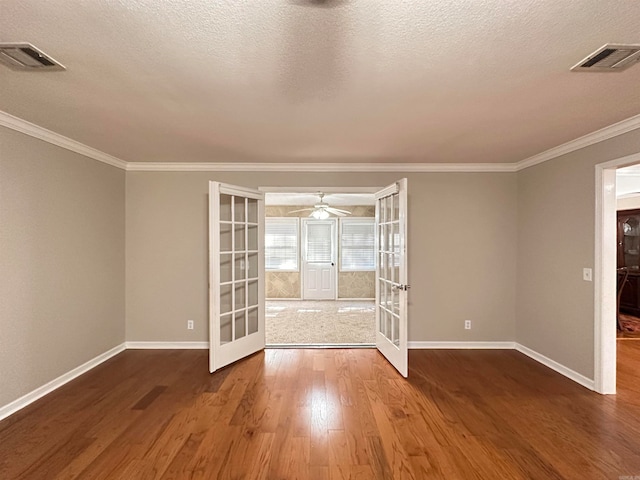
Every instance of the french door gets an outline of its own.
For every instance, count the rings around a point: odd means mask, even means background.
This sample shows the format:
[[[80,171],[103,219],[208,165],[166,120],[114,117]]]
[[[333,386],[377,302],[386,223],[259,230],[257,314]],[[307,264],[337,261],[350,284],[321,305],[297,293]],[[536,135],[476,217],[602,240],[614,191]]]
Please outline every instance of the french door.
[[[214,182],[209,183],[209,249],[210,343],[209,370],[212,372],[264,348],[265,344],[264,258],[264,194],[256,190]]]
[[[407,266],[407,179],[402,179],[376,193],[376,248],[377,252],[376,273],[376,347],[404,377],[408,377],[408,323],[407,300],[409,288]]]

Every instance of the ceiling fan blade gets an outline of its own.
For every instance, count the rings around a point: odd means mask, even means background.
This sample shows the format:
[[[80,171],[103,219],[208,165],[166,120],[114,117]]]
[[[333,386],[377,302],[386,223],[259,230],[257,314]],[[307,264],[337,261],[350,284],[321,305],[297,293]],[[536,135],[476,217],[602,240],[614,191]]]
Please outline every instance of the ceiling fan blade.
[[[345,210],[334,209],[330,207],[324,209],[329,213],[336,216],[341,216],[339,217],[350,215],[350,212],[344,211]]]
[[[312,207],[308,208],[300,209],[296,210],[287,212],[289,213],[289,214],[302,212],[307,211],[311,211],[316,210]]]
[[[331,207],[326,207],[326,210],[336,215],[343,216],[350,215],[351,213],[350,211],[339,209]]]

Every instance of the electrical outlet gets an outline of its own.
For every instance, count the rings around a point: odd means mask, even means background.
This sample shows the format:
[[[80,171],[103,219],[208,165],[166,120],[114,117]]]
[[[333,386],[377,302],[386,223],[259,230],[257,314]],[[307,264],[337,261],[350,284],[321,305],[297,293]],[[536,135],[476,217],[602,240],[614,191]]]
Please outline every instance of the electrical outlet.
[[[590,268],[583,268],[583,280],[586,281],[592,281],[592,269]]]
[[[189,330],[193,330],[194,328],[194,321],[192,320],[188,320],[187,323],[187,329]]]
[[[467,329],[471,329],[471,320],[465,320],[464,324],[464,328]]]

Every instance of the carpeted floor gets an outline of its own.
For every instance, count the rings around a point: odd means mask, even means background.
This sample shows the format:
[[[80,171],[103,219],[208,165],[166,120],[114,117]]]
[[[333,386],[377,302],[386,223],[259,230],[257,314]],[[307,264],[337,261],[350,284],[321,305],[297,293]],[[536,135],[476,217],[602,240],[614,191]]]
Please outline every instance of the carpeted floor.
[[[288,344],[375,344],[375,313],[373,301],[273,301],[266,301],[266,345]]]

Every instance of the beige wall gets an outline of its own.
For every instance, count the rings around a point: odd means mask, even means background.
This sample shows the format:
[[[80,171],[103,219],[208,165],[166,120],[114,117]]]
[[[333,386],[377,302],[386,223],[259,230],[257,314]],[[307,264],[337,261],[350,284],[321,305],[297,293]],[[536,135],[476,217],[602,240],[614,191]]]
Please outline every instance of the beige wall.
[[[125,340],[136,341],[207,341],[207,183],[210,179],[250,186],[384,186],[405,174],[205,173],[128,172],[124,172],[0,126],[0,306],[0,406],[10,402]],[[410,341],[516,341],[588,377],[593,377],[593,284],[581,280],[582,267],[593,267],[594,217],[594,164],[640,152],[640,131],[635,131],[513,174],[431,173],[409,174]],[[196,320],[196,330],[186,330],[186,319]],[[465,318],[474,321],[471,331],[462,330]]]
[[[426,173],[409,175],[409,280],[412,285],[409,310],[410,319],[409,340],[507,341],[514,340],[516,264],[516,175],[509,173]],[[405,175],[401,173],[263,173],[161,172],[128,172],[126,185],[127,201],[126,227],[127,341],[206,341],[208,309],[207,278],[207,202],[208,180],[215,180],[252,187],[264,186],[343,187],[384,186]],[[463,329],[464,319],[473,319],[473,329],[467,332]],[[196,320],[195,331],[186,330],[186,319]]]
[[[574,152],[522,171],[518,173],[518,268],[516,341],[589,378],[593,378],[594,356],[594,298],[593,283],[582,281],[582,268],[593,268],[594,261],[595,209],[595,164],[640,152],[640,131],[636,131]]]
[[[267,271],[265,277],[265,297],[271,299],[280,298],[297,299],[301,298],[300,272],[291,272]]]
[[[343,298],[347,299],[352,298],[358,298],[362,299],[375,297],[375,271],[348,271],[346,272],[338,272],[338,298]]]
[[[5,405],[125,341],[124,295],[124,195],[125,175],[123,171],[5,128],[0,126],[0,273],[0,406]]]

